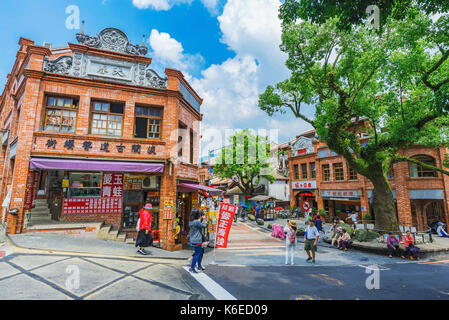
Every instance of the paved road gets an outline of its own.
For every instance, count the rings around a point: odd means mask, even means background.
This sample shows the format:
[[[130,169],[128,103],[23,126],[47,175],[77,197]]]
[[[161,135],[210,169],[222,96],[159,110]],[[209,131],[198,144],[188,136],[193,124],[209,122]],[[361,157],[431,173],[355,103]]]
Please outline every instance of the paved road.
[[[366,274],[366,266],[343,266],[275,266],[267,267],[261,266],[239,267],[211,266],[206,270],[206,274],[231,295],[237,299],[261,300],[287,300],[296,299],[300,300],[341,299],[347,300],[364,299],[427,299],[431,300],[442,299],[449,300],[449,259],[441,263],[422,264],[418,263],[392,263],[379,266],[379,289],[367,289],[366,284],[367,277],[373,276],[372,270]],[[375,285],[374,279],[368,284]]]
[[[100,257],[73,255],[45,254],[13,253],[0,259],[0,300],[7,299],[48,299],[52,300],[79,299],[96,300],[94,299],[115,300],[137,299],[186,300],[210,299],[213,298],[198,285],[182,267],[180,263],[172,262],[168,263],[133,259],[127,259],[111,257]]]

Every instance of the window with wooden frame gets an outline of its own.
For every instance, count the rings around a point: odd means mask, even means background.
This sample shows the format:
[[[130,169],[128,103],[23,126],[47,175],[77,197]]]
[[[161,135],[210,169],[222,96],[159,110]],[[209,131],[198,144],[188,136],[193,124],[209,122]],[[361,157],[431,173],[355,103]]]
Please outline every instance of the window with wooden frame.
[[[71,133],[75,132],[78,104],[79,100],[73,98],[65,97],[47,96],[45,99],[45,106],[43,128],[44,131]]]
[[[351,180],[357,180],[357,174],[355,170],[353,169],[348,165],[347,167],[348,169],[348,179]]]
[[[294,179],[297,180],[299,179],[299,167],[296,163],[294,166]]]
[[[184,138],[186,134],[187,126],[180,122],[178,124],[178,157],[181,158],[183,157],[183,144],[185,139]]]
[[[344,176],[343,163],[335,163],[334,165],[333,163],[334,180],[336,181],[340,181],[344,180]]]
[[[323,165],[322,166],[322,175],[323,181],[330,181],[330,168],[329,164],[325,164]]]
[[[159,107],[154,107],[136,106],[135,113],[135,137],[139,138],[156,139],[160,139],[161,137],[162,113],[163,109]]]
[[[305,163],[301,164],[301,169],[302,179],[306,179],[308,178],[307,165],[308,164]]]
[[[437,176],[436,171],[431,169],[412,162],[409,162],[409,169],[410,177],[415,178],[420,177],[418,178],[425,177],[435,177]],[[435,159],[431,157],[423,155],[419,156],[414,156],[413,159],[415,159],[425,164],[433,166],[436,166],[435,161]]]
[[[119,103],[105,102],[95,101],[92,103],[91,120],[91,128],[90,133],[95,135],[122,136],[123,130],[123,123],[124,103]]]
[[[311,178],[314,179],[316,178],[316,171],[315,162],[310,162],[312,163],[309,163],[311,175]]]

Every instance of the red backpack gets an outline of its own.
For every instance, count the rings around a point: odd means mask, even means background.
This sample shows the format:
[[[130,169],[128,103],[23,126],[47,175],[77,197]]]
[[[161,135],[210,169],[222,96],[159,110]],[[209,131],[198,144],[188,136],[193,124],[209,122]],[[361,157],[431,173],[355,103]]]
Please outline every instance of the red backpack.
[[[291,232],[291,235],[289,236],[289,240],[291,244],[294,244],[296,240],[296,233],[290,226],[289,228]]]

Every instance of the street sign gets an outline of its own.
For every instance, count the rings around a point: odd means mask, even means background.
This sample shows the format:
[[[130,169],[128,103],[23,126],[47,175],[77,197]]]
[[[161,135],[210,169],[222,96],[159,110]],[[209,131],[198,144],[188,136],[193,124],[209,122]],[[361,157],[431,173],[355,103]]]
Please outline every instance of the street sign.
[[[308,211],[309,210],[311,206],[309,201],[305,200],[304,202],[303,200],[302,207],[304,211]]]

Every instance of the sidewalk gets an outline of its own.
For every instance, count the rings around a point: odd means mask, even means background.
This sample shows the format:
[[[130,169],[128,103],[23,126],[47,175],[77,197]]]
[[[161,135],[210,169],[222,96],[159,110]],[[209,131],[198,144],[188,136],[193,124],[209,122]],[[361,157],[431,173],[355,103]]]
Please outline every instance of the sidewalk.
[[[187,249],[173,252],[154,247],[149,247],[145,249],[152,254],[144,256],[136,253],[137,249],[133,244],[127,244],[122,242],[96,239],[78,236],[56,234],[49,232],[40,232],[38,233],[28,233],[9,235],[8,236],[14,246],[20,248],[42,250],[65,253],[85,253],[103,255],[110,255],[115,256],[151,259],[164,259],[185,260],[192,255],[192,251]]]
[[[449,238],[441,238],[436,236],[438,235],[433,235],[433,243],[418,244],[417,246],[421,249],[420,254],[421,257],[427,257],[444,254],[449,254]],[[383,255],[387,255],[387,249],[385,243],[380,243],[376,241],[366,242],[361,242],[354,240],[351,248],[362,251],[367,252]],[[269,223],[285,226],[287,222],[287,219],[278,219],[274,221],[266,221],[263,226],[258,225],[255,221],[251,221],[247,218],[244,222],[254,225],[271,233],[271,229],[267,227]],[[317,246],[329,247],[329,244],[320,236]],[[296,221],[298,226],[304,226],[304,219],[289,219]],[[325,223],[327,224],[323,224],[323,229],[327,231],[330,227],[330,223]],[[297,237],[297,242],[303,243],[303,237]],[[240,219],[238,223],[242,223]]]

